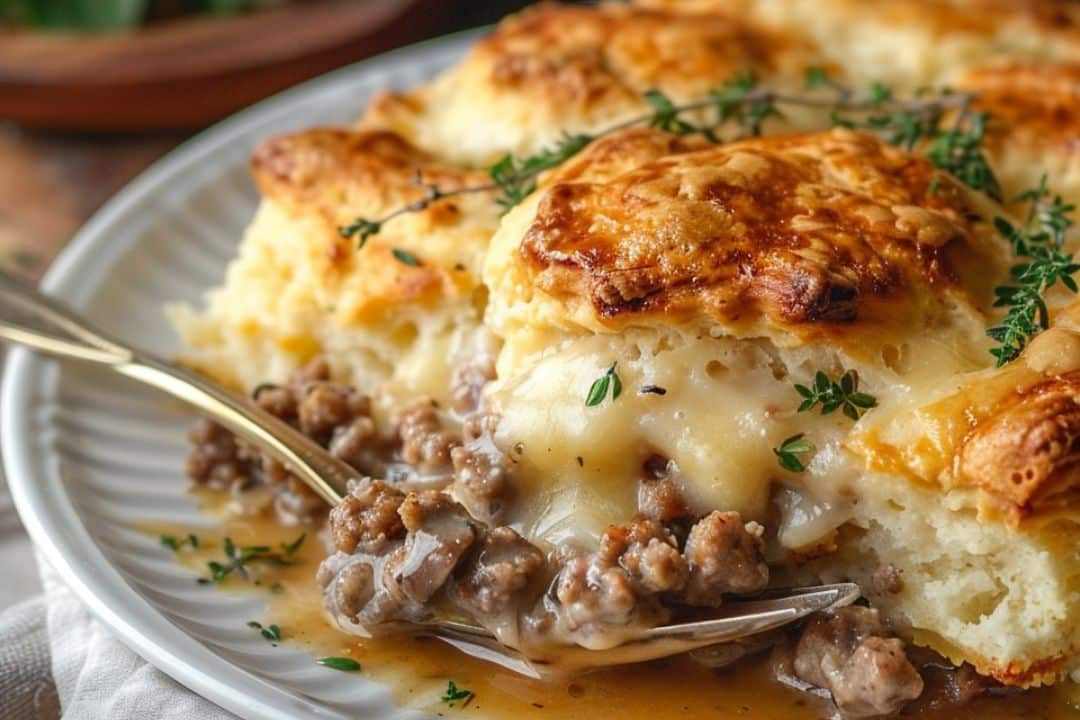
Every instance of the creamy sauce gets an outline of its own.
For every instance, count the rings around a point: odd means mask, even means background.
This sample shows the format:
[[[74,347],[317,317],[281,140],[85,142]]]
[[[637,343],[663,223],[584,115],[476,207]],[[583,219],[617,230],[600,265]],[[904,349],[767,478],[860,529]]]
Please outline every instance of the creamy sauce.
[[[252,618],[280,626],[284,642],[307,649],[314,657],[349,656],[362,664],[362,675],[389,686],[398,705],[445,716],[519,720],[591,717],[617,717],[621,720],[651,720],[675,717],[687,720],[742,718],[750,720],[817,720],[833,717],[832,705],[810,694],[789,689],[770,680],[768,654],[724,670],[709,670],[683,657],[605,670],[558,682],[535,681],[465,655],[435,639],[401,637],[362,640],[339,632],[324,618],[314,574],[326,552],[317,528],[283,527],[268,517],[223,520],[220,532],[199,534],[200,549],[183,548],[177,555],[179,561],[205,577],[207,561],[223,559],[222,542],[227,535],[238,545],[268,545],[276,548],[306,531],[309,536],[296,554],[296,564],[285,567],[257,567],[250,580],[232,576],[220,584],[224,591],[266,594],[269,607],[266,618]],[[981,720],[1080,720],[1080,696],[1073,682],[1005,698],[985,697],[961,709],[962,717],[977,717]],[[440,700],[450,680],[475,694],[468,702],[448,704]],[[187,536],[188,528],[154,525],[140,528],[153,535]],[[955,711],[921,715],[934,720],[956,720]],[[207,510],[219,505],[212,495],[202,494]],[[276,651],[268,642],[266,652]]]

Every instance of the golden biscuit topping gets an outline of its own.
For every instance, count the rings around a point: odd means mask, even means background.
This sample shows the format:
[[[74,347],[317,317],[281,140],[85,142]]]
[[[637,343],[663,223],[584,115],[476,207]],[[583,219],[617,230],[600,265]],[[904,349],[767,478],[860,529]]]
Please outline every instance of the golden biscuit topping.
[[[937,293],[960,292],[977,306],[986,302],[981,290],[965,283],[958,259],[968,263],[993,257],[978,199],[924,161],[865,135],[838,130],[820,134],[768,137],[673,154],[656,131],[634,131],[601,140],[547,180],[519,248],[536,287],[570,305],[587,304],[608,328],[640,322],[643,316],[662,315],[675,324],[700,315],[715,323],[739,327],[763,315],[771,325],[843,324],[884,319],[889,313],[909,313],[915,286],[933,287]]]
[[[958,83],[961,88],[979,94],[978,108],[991,114],[993,119],[989,139],[994,142],[1020,142],[1028,146],[1045,147],[1050,145],[1070,153],[1080,151],[1080,63],[1028,63],[1012,62],[1007,64],[979,67],[968,70]]]
[[[472,49],[462,63],[432,83],[407,93],[387,93],[376,97],[365,116],[363,125],[392,128],[418,145],[445,157],[469,164],[488,164],[505,152],[529,154],[555,142],[562,132],[593,131],[649,107],[642,97],[649,90],[659,90],[678,101],[701,98],[742,72],[786,86],[798,86],[813,54],[808,44],[786,33],[759,27],[735,16],[719,12],[697,14],[608,3],[587,7],[546,3],[529,8],[503,22]]]
[[[963,481],[978,486],[1024,515],[1030,514],[1080,487],[1080,371],[1053,378],[1007,397],[989,419],[979,425],[969,437],[960,454],[961,476]]]

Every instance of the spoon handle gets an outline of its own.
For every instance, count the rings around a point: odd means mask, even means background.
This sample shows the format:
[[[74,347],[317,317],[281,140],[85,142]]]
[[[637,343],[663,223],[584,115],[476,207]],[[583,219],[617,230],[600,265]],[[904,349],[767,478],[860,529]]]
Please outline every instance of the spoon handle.
[[[194,406],[211,419],[265,451],[283,464],[331,506],[338,505],[346,493],[346,481],[362,477],[357,471],[287,423],[263,410],[247,399],[229,392],[178,366],[129,347],[95,329],[84,320],[51,298],[0,273],[0,341],[22,345],[45,354],[106,366],[122,375],[159,389]]]

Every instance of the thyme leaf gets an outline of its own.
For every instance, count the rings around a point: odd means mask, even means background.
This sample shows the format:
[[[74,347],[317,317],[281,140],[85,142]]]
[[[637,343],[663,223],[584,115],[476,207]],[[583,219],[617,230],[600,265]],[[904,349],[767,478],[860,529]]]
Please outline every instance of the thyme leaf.
[[[391,253],[395,259],[404,264],[411,267],[418,267],[422,264],[416,256],[405,250],[398,248],[394,248]]]
[[[452,706],[456,701],[463,701],[466,705],[475,694],[471,691],[463,688],[459,688],[453,680],[448,680],[447,688],[440,700]]]
[[[344,657],[325,657],[316,660],[317,664],[333,669],[345,672],[356,672],[362,669],[360,663],[350,658]]]
[[[791,472],[800,473],[806,471],[806,466],[798,456],[813,452],[815,448],[813,444],[804,439],[804,433],[800,433],[785,439],[778,447],[773,449],[779,464],[782,468]]]
[[[612,401],[616,400],[620,395],[622,391],[622,384],[621,379],[616,371],[617,362],[609,366],[605,372],[591,384],[586,400],[586,406],[591,407],[601,404],[608,395],[610,391]]]

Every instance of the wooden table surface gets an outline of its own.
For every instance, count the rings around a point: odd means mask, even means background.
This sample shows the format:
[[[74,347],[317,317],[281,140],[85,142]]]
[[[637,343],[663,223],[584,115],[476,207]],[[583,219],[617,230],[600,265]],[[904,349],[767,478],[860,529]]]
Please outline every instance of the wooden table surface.
[[[29,280],[37,280],[75,232],[110,196],[152,162],[185,138],[176,134],[104,137],[48,134],[26,131],[9,124],[0,124],[0,268]]]
[[[75,232],[108,198],[160,156],[187,138],[187,134],[171,133],[108,135],[58,133],[26,130],[0,119],[0,269],[35,282]],[[436,35],[491,22],[525,4],[525,0],[499,0],[492,2],[476,3],[466,0],[450,22],[437,30]]]

